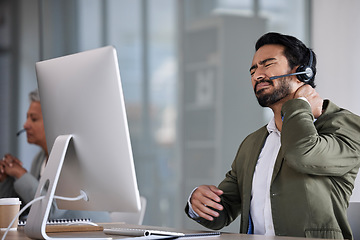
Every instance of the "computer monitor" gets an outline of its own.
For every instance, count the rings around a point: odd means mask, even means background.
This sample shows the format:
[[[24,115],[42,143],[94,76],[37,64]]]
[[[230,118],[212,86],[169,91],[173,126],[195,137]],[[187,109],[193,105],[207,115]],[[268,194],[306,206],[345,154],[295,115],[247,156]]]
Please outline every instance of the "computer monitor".
[[[34,238],[47,238],[45,227],[54,195],[70,197],[78,196],[81,190],[86,193],[88,200],[70,201],[63,201],[57,200],[58,207],[64,209],[96,211],[139,211],[141,207],[139,194],[134,165],[131,145],[116,50],[111,46],[104,47],[35,63],[47,144],[50,151],[49,159],[37,190],[36,197],[44,195],[45,199],[35,203],[31,208],[25,230],[27,235]]]

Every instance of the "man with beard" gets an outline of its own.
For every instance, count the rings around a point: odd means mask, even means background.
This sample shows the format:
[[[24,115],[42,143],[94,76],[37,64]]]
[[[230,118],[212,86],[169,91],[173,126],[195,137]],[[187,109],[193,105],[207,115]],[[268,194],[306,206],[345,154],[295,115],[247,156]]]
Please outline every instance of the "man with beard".
[[[255,47],[256,51],[250,68],[251,80],[254,91],[260,105],[272,109],[274,116],[268,124],[247,136],[240,146],[230,170],[218,187],[211,185],[202,185],[195,189],[190,196],[185,210],[188,216],[208,228],[219,229],[230,224],[240,214],[240,233],[334,239],[354,239],[347,218],[346,211],[360,163],[360,117],[337,106],[331,101],[322,99],[315,90],[314,80],[316,73],[316,57],[312,50],[306,47],[301,41],[294,37],[277,33],[267,33],[258,40]]]

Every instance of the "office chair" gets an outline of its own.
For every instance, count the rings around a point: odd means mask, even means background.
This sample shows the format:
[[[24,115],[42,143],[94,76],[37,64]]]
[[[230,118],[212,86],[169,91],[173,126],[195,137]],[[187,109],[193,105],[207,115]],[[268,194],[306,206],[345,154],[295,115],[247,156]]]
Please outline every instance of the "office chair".
[[[354,239],[356,240],[360,239],[360,202],[350,202],[349,205],[347,212],[348,218],[353,234]]]

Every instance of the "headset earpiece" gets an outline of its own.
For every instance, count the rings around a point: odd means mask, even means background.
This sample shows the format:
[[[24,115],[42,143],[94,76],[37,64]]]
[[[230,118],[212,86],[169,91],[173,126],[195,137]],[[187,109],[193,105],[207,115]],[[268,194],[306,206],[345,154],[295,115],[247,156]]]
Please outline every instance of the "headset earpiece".
[[[297,73],[301,73],[303,74],[298,74],[297,77],[299,80],[305,83],[307,83],[313,78],[314,74],[312,68],[313,58],[313,54],[310,48],[309,51],[310,55],[309,57],[309,61],[307,66],[303,65],[299,66],[296,71]]]
[[[273,80],[280,78],[296,75],[299,80],[305,83],[307,83],[314,77],[314,73],[311,66],[312,66],[313,62],[313,54],[310,48],[309,50],[310,54],[309,61],[308,65],[302,65],[298,67],[295,73],[287,74],[283,75],[273,76],[268,79]]]

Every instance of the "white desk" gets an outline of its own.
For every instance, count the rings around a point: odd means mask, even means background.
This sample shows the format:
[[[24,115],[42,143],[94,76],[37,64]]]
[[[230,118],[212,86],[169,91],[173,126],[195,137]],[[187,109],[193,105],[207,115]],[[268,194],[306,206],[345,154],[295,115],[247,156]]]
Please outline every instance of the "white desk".
[[[200,240],[204,239],[221,240],[274,240],[305,240],[305,238],[287,237],[272,237],[256,235],[239,234],[231,233],[223,233],[219,236],[197,237],[193,239]],[[80,238],[103,238],[108,237],[115,239],[127,238],[129,236],[109,235],[106,234],[101,231],[92,231],[90,232],[71,232],[53,233],[49,233],[49,236],[53,237]],[[136,228],[171,231],[189,233],[198,233],[198,231],[184,230],[169,228],[149,226],[143,226],[120,223],[105,223],[103,224],[98,224],[104,227],[113,227],[132,228]],[[23,227],[19,227],[18,231],[10,231],[7,236],[5,240],[18,240],[31,239],[26,236],[24,232]],[[4,232],[0,232],[1,238]],[[306,238],[306,240],[310,240],[312,239]]]

